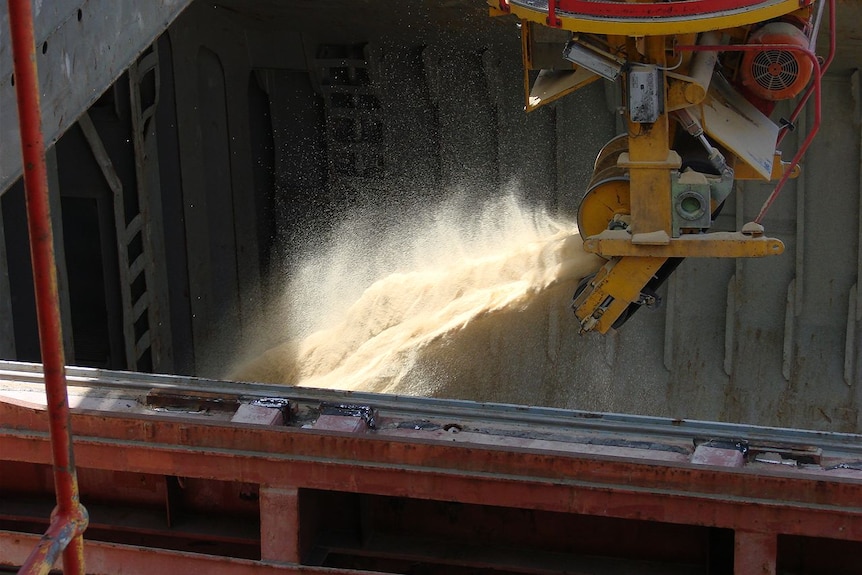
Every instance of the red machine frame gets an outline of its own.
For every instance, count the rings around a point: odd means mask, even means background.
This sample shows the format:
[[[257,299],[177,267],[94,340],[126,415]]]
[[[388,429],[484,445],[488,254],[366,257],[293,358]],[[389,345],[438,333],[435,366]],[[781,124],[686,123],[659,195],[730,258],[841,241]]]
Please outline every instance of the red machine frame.
[[[214,422],[191,417],[118,414],[83,410],[72,414],[79,467],[94,473],[144,474],[148,477],[180,477],[186,482],[211,481],[242,485],[257,498],[251,505],[259,521],[259,539],[251,539],[252,553],[217,556],[159,548],[87,540],[88,566],[96,572],[152,573],[182,566],[182,572],[283,573],[353,573],[357,570],[303,566],[310,532],[328,529],[326,506],[308,506],[304,493],[349,494],[537,512],[548,512],[667,525],[734,530],[734,574],[775,573],[782,538],[862,542],[862,471],[824,454],[816,465],[747,464],[734,446],[692,446],[693,454],[645,447],[656,443],[645,433],[627,445],[605,442],[594,443],[479,433],[443,427],[432,430],[401,424],[399,417],[380,410],[374,430],[355,417],[322,417],[310,427]],[[0,452],[20,465],[43,466],[51,463],[49,437],[43,430],[49,416],[44,408],[13,401],[0,402]],[[18,557],[35,538],[0,531],[0,556]],[[445,557],[445,545],[431,552],[433,557],[474,568],[500,568],[485,558]],[[410,552],[398,546],[378,551],[384,556],[402,557]],[[786,447],[764,440],[768,450],[786,451]],[[229,498],[212,505],[230,505]]]

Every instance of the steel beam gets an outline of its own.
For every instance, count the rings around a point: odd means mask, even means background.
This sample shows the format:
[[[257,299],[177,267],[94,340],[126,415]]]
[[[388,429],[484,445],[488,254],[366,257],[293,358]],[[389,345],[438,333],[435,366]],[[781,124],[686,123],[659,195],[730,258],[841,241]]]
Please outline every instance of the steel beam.
[[[176,551],[156,550],[151,548],[92,541],[85,541],[85,551],[89,571],[93,573],[122,573],[126,575],[149,575],[155,573],[206,573],[210,575],[270,575],[274,574],[293,575],[382,575],[378,572],[307,566],[285,563],[251,560]],[[21,563],[29,550],[38,540],[39,536],[0,530],[0,557],[12,564]]]
[[[36,2],[34,7],[35,35],[38,52],[39,83],[43,102],[42,126],[46,145],[51,146],[101,95],[122,73],[144,49],[152,43],[189,4],[192,0],[150,0],[143,2],[108,0],[54,0],[50,2]],[[15,152],[19,139],[18,121],[15,117],[16,97],[14,92],[10,44],[7,40],[9,29],[8,9],[5,2],[0,5],[0,149],[10,152],[0,154],[0,195],[22,174],[21,155]]]
[[[273,564],[295,567],[301,561],[313,561],[310,549],[394,559],[412,539],[391,539],[397,547],[355,548],[320,535],[320,502],[363,502],[375,497],[398,498],[420,505],[455,504],[507,510],[513,518],[522,512],[550,513],[701,529],[716,528],[735,531],[736,569],[743,574],[752,565],[774,573],[778,536],[813,538],[855,546],[862,540],[862,472],[858,469],[860,437],[719,424],[676,422],[668,430],[655,419],[595,414],[591,417],[572,417],[574,412],[529,408],[508,411],[507,407],[423,398],[395,398],[379,395],[223,382],[138,374],[111,374],[97,370],[70,368],[72,379],[85,386],[76,393],[127,395],[134,404],[144,385],[150,390],[163,389],[192,402],[175,404],[175,410],[121,413],[98,407],[73,411],[77,465],[98,480],[89,489],[99,489],[98,477],[182,477],[190,494],[203,485],[231,485],[223,501],[247,494],[242,515],[261,531],[259,540],[245,532],[246,544],[260,544],[260,561],[246,562],[235,555],[221,559],[249,574]],[[0,467],[18,471],[6,481],[13,493],[27,483],[20,471],[44,469],[51,462],[45,411],[36,398],[14,391],[32,388],[26,365],[0,361],[0,385],[7,398],[0,402]],[[257,396],[279,397],[283,394],[291,400],[290,420],[277,426],[229,421],[231,409]],[[349,431],[320,427],[321,405],[363,398],[375,409],[375,426]],[[212,398],[221,393],[234,402],[230,409],[203,412],[195,407],[197,393]],[[154,545],[140,559],[142,566],[188,557]],[[738,436],[748,448],[747,456],[738,444],[725,441],[697,442],[714,434]],[[0,532],[0,556],[9,561],[8,540]],[[368,508],[359,507],[355,520],[364,522]],[[208,571],[203,562],[188,571]],[[96,543],[97,554],[109,544]],[[192,410],[183,415],[178,410],[183,405]]]
[[[545,407],[498,404],[479,404],[469,401],[421,397],[385,395],[356,391],[329,390],[256,383],[245,383],[171,375],[124,372],[82,367],[67,366],[66,374],[71,386],[94,386],[114,390],[131,390],[145,395],[154,389],[174,394],[179,391],[194,395],[204,394],[253,398],[280,398],[309,403],[322,402],[366,403],[406,418],[442,417],[465,424],[502,425],[513,423],[538,426],[544,429],[589,431],[630,434],[649,434],[688,441],[698,436],[731,441],[743,437],[752,442],[809,445],[851,454],[854,458],[862,460],[862,436],[855,434],[766,427],[752,425],[558,409]],[[18,385],[42,385],[42,369],[40,364],[0,360],[0,380]]]
[[[862,483],[854,470],[751,469],[721,468],[658,460],[644,448],[642,458],[558,452],[542,449],[385,436],[345,434],[304,429],[215,424],[198,420],[143,416],[119,416],[77,412],[72,420],[76,433],[76,461],[80,467],[251,483],[286,490],[305,488],[426,499],[744,530],[761,525],[771,533],[862,541]],[[49,438],[44,431],[44,412],[0,402],[0,452],[6,460],[43,464],[50,462]]]
[[[262,560],[268,561],[300,563],[300,556],[299,536],[300,532],[298,493],[298,489],[277,489],[261,486],[260,491],[261,553]]]
[[[735,534],[734,575],[776,575],[777,537],[772,533],[753,533],[739,530]]]

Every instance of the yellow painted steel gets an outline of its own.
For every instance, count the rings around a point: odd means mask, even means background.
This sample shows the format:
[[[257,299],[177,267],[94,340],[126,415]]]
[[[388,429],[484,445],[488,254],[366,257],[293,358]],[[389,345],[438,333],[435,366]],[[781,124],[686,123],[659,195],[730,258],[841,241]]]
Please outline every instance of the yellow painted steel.
[[[604,257],[617,256],[624,256],[628,258],[677,257],[762,257],[782,254],[785,246],[780,240],[763,236],[755,237],[738,232],[716,232],[705,234],[684,234],[677,238],[672,238],[667,245],[647,245],[633,244],[627,230],[607,230],[584,240],[584,250]]]
[[[749,7],[717,13],[675,18],[625,18],[593,17],[556,11],[556,15],[561,22],[561,28],[575,32],[632,36],[669,35],[700,32],[745,26],[779,17],[799,10],[799,0],[774,0],[761,6]],[[510,12],[519,18],[546,25],[548,16],[547,6],[532,6],[510,3]],[[498,4],[493,0],[487,0],[492,8]]]
[[[539,87],[543,74],[547,72],[558,73],[567,73],[567,70],[543,70],[534,64],[532,50],[534,22],[522,20],[521,25],[522,60],[525,112],[531,112],[541,107],[551,103],[584,87],[600,79],[600,76],[593,74],[585,69],[579,69],[572,64],[570,72],[574,77],[567,78],[574,81],[566,87],[563,80],[558,77],[554,92],[548,95],[538,94],[534,98],[534,92]],[[540,70],[539,76],[535,78],[533,85],[531,87],[531,73],[535,70]],[[550,82],[546,87],[554,83]]]
[[[670,148],[672,128],[668,115],[670,111],[699,104],[706,99],[708,81],[688,76],[691,54],[668,63],[675,42],[694,43],[697,34],[714,30],[738,30],[797,11],[801,0],[767,0],[754,6],[678,18],[607,16],[588,16],[557,11],[558,27],[576,33],[602,34],[610,44],[624,50],[632,64],[640,62],[662,68],[663,100],[657,120],[653,123],[627,122],[627,133],[611,141],[598,156],[593,177],[578,212],[578,222],[586,250],[609,260],[576,298],[573,307],[583,331],[607,332],[641,297],[641,293],[669,258],[688,257],[761,257],[783,253],[784,245],[777,239],[732,232],[688,234],[673,239],[672,173],[681,167],[681,158]],[[522,20],[525,73],[531,66],[528,21],[548,26],[548,6],[527,6],[525,0],[509,0],[509,11]],[[624,221],[628,229],[608,230],[608,224],[615,219]],[[777,156],[772,177],[780,176],[786,167]],[[741,166],[737,179],[752,177],[752,171]],[[497,6],[500,0],[488,0],[490,6]],[[525,74],[525,93],[530,88]]]
[[[601,182],[584,196],[579,207],[577,216],[579,231],[583,238],[588,238],[599,234],[608,229],[608,225],[617,216],[630,216],[631,212],[629,197],[629,182],[627,177],[618,177]]]
[[[668,71],[667,111],[672,111],[676,110],[700,103],[706,98],[707,91],[703,85],[693,78],[678,74],[673,74]]]
[[[590,183],[587,194],[582,198],[577,215],[578,229],[584,240],[603,233],[608,230],[612,221],[617,220],[629,224],[631,220],[630,193],[630,185],[627,172],[622,168],[614,166],[603,170],[597,171]],[[711,199],[711,212],[715,213],[719,203]],[[610,252],[595,252],[604,257],[610,257]],[[632,255],[620,252],[612,255]],[[708,254],[709,257],[719,257],[712,254]],[[604,248],[608,250],[613,248]]]
[[[605,170],[616,166],[619,156],[628,150],[628,134],[620,134],[605,144],[598,154],[594,162],[594,176]],[[590,185],[598,180],[594,177]]]
[[[628,134],[621,134],[607,143],[600,151],[594,163],[594,173],[587,187],[587,192],[582,199],[578,208],[577,221],[580,234],[584,238],[599,234],[608,228],[609,223],[617,217],[625,217],[625,221],[629,223],[631,214],[630,199],[630,184],[627,170],[617,165],[621,155],[628,152]]]
[[[743,161],[737,161],[734,166],[734,180],[757,180],[764,181],[763,177],[746,163]],[[782,154],[780,150],[775,152],[772,171],[770,177],[770,181],[776,181],[782,178],[785,172],[790,169],[791,163],[782,161]],[[801,167],[797,164],[793,169],[789,176],[791,178],[797,178],[801,172]]]
[[[589,285],[576,299],[573,305],[575,314],[581,325],[581,332],[596,331],[603,334],[611,329],[614,323],[627,309],[630,304],[638,301],[641,291],[667,259],[663,258],[613,258],[598,272]]]
[[[639,234],[652,234],[663,231],[669,239],[672,229],[671,180],[670,167],[679,167],[669,148],[670,134],[667,114],[661,113],[655,123],[647,124],[628,121],[629,142],[628,161],[629,176],[631,184],[631,197],[632,233],[636,242]],[[648,60],[659,66],[666,66],[666,38],[662,36],[650,36],[645,39],[645,49]],[[676,166],[668,165],[670,161]]]

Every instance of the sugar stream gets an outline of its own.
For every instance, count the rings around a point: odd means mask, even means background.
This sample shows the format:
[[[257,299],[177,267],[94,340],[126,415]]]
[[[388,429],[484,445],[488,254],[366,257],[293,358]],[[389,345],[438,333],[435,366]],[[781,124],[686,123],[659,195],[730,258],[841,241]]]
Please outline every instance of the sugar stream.
[[[506,362],[519,361],[511,352],[513,336],[517,340],[519,323],[540,321],[565,298],[567,304],[579,279],[596,270],[602,261],[582,250],[582,243],[574,224],[556,220],[542,211],[526,208],[510,196],[467,209],[463,200],[455,200],[416,216],[408,227],[403,219],[388,227],[377,217],[354,218],[335,231],[332,240],[317,246],[299,267],[283,298],[287,319],[280,327],[286,340],[232,370],[231,379],[327,388],[429,396],[442,395],[489,400],[500,398],[481,397],[507,378]],[[515,348],[541,348],[543,342],[514,342]]]

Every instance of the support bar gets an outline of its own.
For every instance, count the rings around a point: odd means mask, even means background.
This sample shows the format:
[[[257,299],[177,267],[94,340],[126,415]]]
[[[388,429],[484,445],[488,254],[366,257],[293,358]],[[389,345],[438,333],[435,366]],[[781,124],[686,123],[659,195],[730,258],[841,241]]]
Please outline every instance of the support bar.
[[[83,543],[82,534],[87,524],[86,511],[80,506],[71,437],[71,424],[64,368],[65,364],[52,225],[50,215],[48,182],[45,149],[41,126],[40,96],[37,70],[32,8],[30,0],[8,0],[10,30],[11,34],[25,189],[38,325],[49,418],[49,425],[57,506],[54,511],[50,527],[28,558],[20,572],[25,574],[48,573],[62,551],[66,573],[84,574]]]

